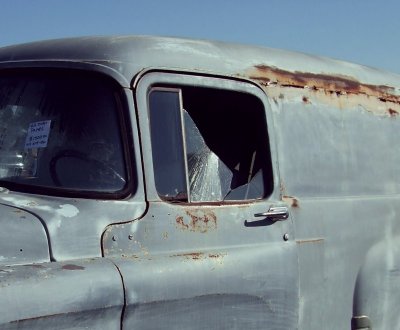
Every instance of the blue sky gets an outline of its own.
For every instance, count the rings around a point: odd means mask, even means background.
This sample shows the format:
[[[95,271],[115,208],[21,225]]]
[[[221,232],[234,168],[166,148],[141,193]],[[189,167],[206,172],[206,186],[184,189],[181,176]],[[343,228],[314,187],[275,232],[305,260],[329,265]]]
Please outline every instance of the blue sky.
[[[140,1],[132,0],[0,0],[0,47],[12,44],[44,39],[88,35],[97,35],[136,34],[177,36],[227,41],[293,50],[341,59],[400,73],[400,45],[397,39],[400,28],[400,1],[344,0],[220,0],[144,0]]]

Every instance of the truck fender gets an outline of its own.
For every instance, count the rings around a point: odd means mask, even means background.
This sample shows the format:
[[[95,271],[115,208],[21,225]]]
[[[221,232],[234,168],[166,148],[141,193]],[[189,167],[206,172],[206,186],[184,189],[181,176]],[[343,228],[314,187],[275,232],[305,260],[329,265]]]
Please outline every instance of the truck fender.
[[[372,246],[367,253],[364,261],[358,273],[353,298],[353,309],[352,330],[369,329],[393,329],[398,328],[400,321],[400,314],[398,311],[398,303],[400,300],[400,236],[395,236],[386,239]]]

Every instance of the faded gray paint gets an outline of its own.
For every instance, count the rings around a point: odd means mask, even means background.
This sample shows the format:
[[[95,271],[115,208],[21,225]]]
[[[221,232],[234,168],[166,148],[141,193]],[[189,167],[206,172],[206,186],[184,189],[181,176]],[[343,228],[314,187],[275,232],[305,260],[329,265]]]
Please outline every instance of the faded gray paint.
[[[35,263],[13,266],[1,266],[0,271],[0,281],[1,309],[0,324],[2,329],[81,329],[85,328],[98,329],[115,329],[119,328],[121,312],[124,302],[123,288],[120,276],[113,264],[107,259],[92,259],[70,260],[69,262]]]
[[[34,262],[38,263],[50,261],[49,247],[47,234],[44,227],[38,218],[24,210],[6,205],[0,205],[0,212],[1,216],[0,221],[1,228],[0,235],[1,246],[0,259],[0,265],[23,264]]]
[[[396,75],[348,63],[283,51],[220,43],[169,38],[127,37],[97,37],[48,41],[0,48],[0,69],[28,67],[71,68],[102,72],[117,80],[123,88],[129,115],[126,119],[134,136],[128,138],[138,177],[137,190],[123,200],[98,200],[36,195],[4,190],[0,192],[1,213],[0,218],[0,300],[2,329],[76,329],[80,328],[201,329],[321,329],[348,329],[354,315],[353,328],[363,325],[357,319],[366,314],[373,329],[393,329],[399,327],[396,303],[399,298],[399,176],[400,150],[396,143],[399,131],[400,96],[400,78]],[[248,92],[259,98],[265,107],[274,173],[274,191],[267,200],[228,204],[171,204],[160,200],[155,188],[147,106],[147,89],[153,82],[214,87]],[[245,220],[254,221],[254,214],[266,212],[270,207],[288,205],[290,215],[288,220],[253,227],[245,226]]]

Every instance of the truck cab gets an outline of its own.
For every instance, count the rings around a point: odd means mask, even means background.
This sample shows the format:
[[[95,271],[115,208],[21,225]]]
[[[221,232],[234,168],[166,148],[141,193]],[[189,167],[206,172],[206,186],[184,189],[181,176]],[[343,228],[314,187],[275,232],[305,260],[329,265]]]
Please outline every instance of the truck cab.
[[[399,131],[400,78],[396,75],[348,63],[284,51],[206,41],[156,37],[127,36],[123,37],[87,37],[44,41],[0,48],[0,289],[0,329],[263,329],[342,329],[395,329],[399,324],[394,302],[398,300],[399,235],[398,208],[400,154],[394,143]]]

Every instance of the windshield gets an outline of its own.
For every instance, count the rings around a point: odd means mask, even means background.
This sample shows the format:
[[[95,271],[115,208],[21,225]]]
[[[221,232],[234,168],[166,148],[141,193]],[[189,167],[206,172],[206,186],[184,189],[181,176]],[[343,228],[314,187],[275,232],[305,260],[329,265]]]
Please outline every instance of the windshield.
[[[120,134],[117,104],[118,87],[111,81],[102,76],[72,71],[59,71],[47,72],[29,71],[8,73],[0,75],[0,185],[24,191],[24,187],[40,187],[79,191],[114,192],[122,190],[126,185],[126,173],[124,163],[124,154]]]

